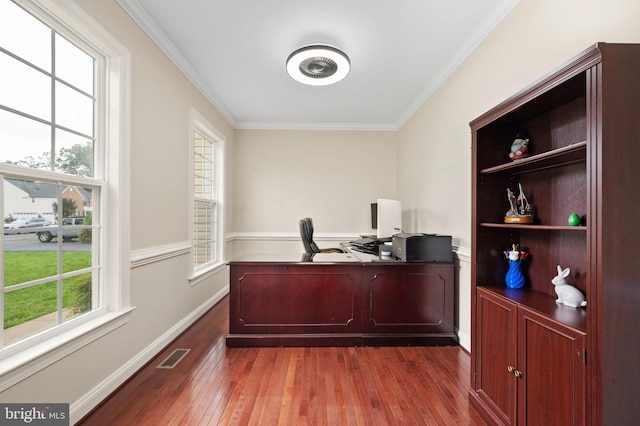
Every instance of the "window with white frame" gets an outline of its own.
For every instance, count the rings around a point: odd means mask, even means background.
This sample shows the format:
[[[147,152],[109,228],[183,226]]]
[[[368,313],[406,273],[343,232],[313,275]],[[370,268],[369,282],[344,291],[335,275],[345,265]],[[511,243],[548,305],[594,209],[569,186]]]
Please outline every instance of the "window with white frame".
[[[222,259],[223,241],[221,198],[223,193],[222,162],[224,150],[224,140],[213,127],[205,122],[202,118],[198,117],[193,120],[192,144],[193,148],[192,215],[192,261],[193,275],[197,275],[220,263]],[[195,112],[191,114],[198,116]]]
[[[125,110],[120,89],[128,75],[128,53],[83,13],[74,3],[64,0],[55,3],[38,0],[0,0],[0,210],[4,223],[4,232],[0,240],[0,323],[3,331],[0,335],[0,359],[7,370],[11,368],[13,357],[20,356],[23,361],[36,359],[40,354],[32,348],[52,349],[79,335],[80,324],[86,335],[89,322],[127,309],[128,300],[121,273],[123,263],[121,255],[111,256],[123,247],[119,219],[109,222],[109,233],[104,217],[123,213],[122,174],[119,159],[124,147],[122,121]],[[8,383],[0,383],[1,391]]]

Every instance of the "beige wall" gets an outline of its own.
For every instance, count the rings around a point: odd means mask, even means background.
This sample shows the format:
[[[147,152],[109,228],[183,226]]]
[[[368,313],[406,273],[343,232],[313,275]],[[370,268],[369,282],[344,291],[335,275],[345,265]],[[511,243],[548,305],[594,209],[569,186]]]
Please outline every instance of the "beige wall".
[[[235,156],[233,169],[234,191],[233,230],[245,232],[298,232],[298,219],[309,216],[313,218],[317,232],[334,233],[370,232],[370,203],[379,198],[393,198],[396,194],[396,132],[336,131],[312,131],[238,130],[236,134]]]
[[[224,269],[194,286],[188,282],[189,265],[186,253],[173,247],[188,244],[189,208],[189,108],[194,107],[227,138],[229,149],[232,154],[234,130],[120,7],[115,0],[77,0],[78,4],[131,52],[132,66],[131,86],[130,217],[123,219],[130,221],[132,257],[143,255],[151,258],[148,264],[130,265],[131,303],[135,308],[128,323],[103,337],[79,349],[52,365],[0,393],[0,400],[4,402],[71,402],[72,420],[76,420],[123,380],[165,345],[183,328],[217,298],[224,296],[228,288],[228,270]]]
[[[470,268],[468,256],[471,242],[471,142],[469,122],[484,112],[550,72],[555,68],[598,41],[640,43],[640,2],[633,0],[521,0],[511,12],[398,132],[398,194],[405,208],[410,210],[410,228],[424,232],[450,233],[462,253],[460,265],[458,324],[462,339],[468,339],[470,332],[470,307],[469,294]],[[509,148],[511,141],[505,141],[505,150]]]
[[[238,130],[236,134],[232,176],[234,188],[231,202],[234,207],[230,219],[235,236],[232,246],[234,255],[255,251],[287,251],[302,252],[303,248],[300,241],[298,223],[302,217],[312,217],[315,229],[314,238],[320,247],[334,247],[337,243],[361,234],[371,234],[370,204],[378,198],[396,198],[396,132],[272,130]]]

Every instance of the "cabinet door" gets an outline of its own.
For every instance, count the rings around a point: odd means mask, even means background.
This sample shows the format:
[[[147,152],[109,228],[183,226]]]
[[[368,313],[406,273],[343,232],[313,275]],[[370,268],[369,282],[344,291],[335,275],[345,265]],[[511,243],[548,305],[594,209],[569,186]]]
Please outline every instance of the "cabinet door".
[[[523,374],[518,380],[518,400],[522,401],[519,416],[519,424],[534,425],[580,425],[585,424],[585,379],[586,375],[585,354],[586,335],[579,331],[550,320],[550,319],[522,306],[519,309],[519,324],[518,337],[519,357],[518,368]]]
[[[437,264],[417,263],[379,266],[373,265],[365,265],[363,277],[364,331],[374,333],[426,333],[454,335],[454,297],[453,264]]]
[[[474,388],[480,401],[498,424],[515,424],[517,407],[516,400],[516,376],[509,371],[509,367],[515,368],[517,359],[517,305],[482,289],[478,287],[477,300],[476,336],[478,340],[474,354],[476,367]]]

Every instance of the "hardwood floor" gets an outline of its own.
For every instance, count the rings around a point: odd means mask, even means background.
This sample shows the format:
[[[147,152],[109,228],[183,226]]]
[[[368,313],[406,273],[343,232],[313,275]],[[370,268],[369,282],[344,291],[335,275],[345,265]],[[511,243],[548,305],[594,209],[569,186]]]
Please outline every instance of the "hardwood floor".
[[[78,424],[86,425],[324,425],[486,425],[468,400],[470,357],[461,347],[375,347],[283,348],[225,348],[225,337],[228,331],[228,296],[213,308],[111,396]],[[191,350],[172,370],[156,368],[177,348]]]

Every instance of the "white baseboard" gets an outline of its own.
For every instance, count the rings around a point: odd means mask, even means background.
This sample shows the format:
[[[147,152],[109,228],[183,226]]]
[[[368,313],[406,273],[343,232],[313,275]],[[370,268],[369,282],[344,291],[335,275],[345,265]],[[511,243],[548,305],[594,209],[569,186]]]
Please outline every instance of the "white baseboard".
[[[471,340],[468,334],[465,333],[458,330],[457,331],[460,346],[462,346],[466,351],[470,353],[471,351]]]
[[[125,364],[97,386],[78,400],[70,405],[70,419],[72,425],[78,422],[139,370],[143,367],[176,338],[195,322],[212,307],[222,299],[228,292],[228,286],[222,289],[182,320],[157,339],[140,353]]]

